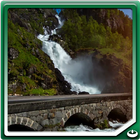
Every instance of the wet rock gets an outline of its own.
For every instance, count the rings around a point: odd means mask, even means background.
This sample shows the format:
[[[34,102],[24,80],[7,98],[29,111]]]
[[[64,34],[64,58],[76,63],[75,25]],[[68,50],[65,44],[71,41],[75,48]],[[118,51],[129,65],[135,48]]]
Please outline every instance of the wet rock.
[[[79,94],[75,91],[71,91],[71,94],[75,95]]]
[[[59,42],[60,38],[61,39],[58,35],[54,34],[55,35],[50,35],[48,40],[53,40],[51,41]]]
[[[83,92],[79,92],[78,95],[86,95],[90,93],[84,91]]]
[[[55,67],[55,72],[57,80],[59,84],[59,88],[60,92],[63,92],[63,94],[72,94],[71,90],[70,92],[71,86],[67,81],[66,82],[63,76],[60,71],[56,68]]]
[[[51,30],[53,30],[59,25],[58,20],[54,15],[48,15],[46,19],[46,21],[48,22],[44,23],[44,27],[45,27],[47,32],[50,34],[51,34]]]
[[[103,129],[111,127],[110,126],[108,120],[109,119],[104,119],[100,117],[98,117],[94,118],[91,122],[91,124],[92,128],[96,128]]]
[[[64,78],[60,71],[56,68],[55,69],[55,73],[57,77],[57,80],[60,82],[64,82]]]

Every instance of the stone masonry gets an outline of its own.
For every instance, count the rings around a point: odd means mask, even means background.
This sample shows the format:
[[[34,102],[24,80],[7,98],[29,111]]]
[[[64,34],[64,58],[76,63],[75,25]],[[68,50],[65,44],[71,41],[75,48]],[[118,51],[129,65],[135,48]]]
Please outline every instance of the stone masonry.
[[[8,125],[18,124],[30,127],[31,128],[36,131],[63,131],[63,128],[66,121],[73,115],[77,113],[83,113],[87,115],[93,120],[94,118],[102,116],[105,120],[112,109],[113,110],[115,108],[119,108],[126,116],[128,121],[129,120],[132,118],[132,100],[130,99],[127,100],[113,101],[101,101],[97,103],[93,103],[80,105],[76,105],[63,107],[54,108],[43,110],[39,110],[24,112],[8,114]]]

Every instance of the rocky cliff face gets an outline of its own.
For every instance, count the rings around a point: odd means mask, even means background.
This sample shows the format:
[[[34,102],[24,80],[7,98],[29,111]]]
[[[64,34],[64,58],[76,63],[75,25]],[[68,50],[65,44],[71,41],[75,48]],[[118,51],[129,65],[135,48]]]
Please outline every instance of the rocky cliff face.
[[[49,32],[53,29],[58,25],[58,21],[56,17],[55,16],[56,12],[52,9],[9,9],[8,12],[8,93],[11,95],[17,94],[18,95],[47,95],[64,94],[65,90],[61,88],[59,82],[58,78],[59,76],[56,72],[53,62],[50,59],[48,55],[44,53],[41,49],[42,45],[41,41],[38,40],[37,37],[38,34],[44,34],[43,26],[44,27],[46,27],[48,32]]]
[[[53,29],[58,25],[58,21],[56,17],[55,16],[56,12],[54,10],[50,9],[38,9],[40,8],[35,9],[31,9],[27,8],[29,9],[9,9],[8,14],[9,20],[10,20],[15,24],[19,25],[20,27],[24,27],[28,32],[30,31],[34,33],[34,35],[39,35],[37,34],[43,33],[43,27],[48,27],[48,31],[52,30]]]
[[[58,36],[52,36],[52,38],[50,39],[54,40],[60,44],[65,50],[73,59],[79,56],[83,55],[91,55],[92,57],[92,62],[94,63],[90,64],[93,66],[93,73],[90,74],[94,81],[92,84],[96,87],[102,92],[100,93],[125,93],[132,92],[132,65],[130,61],[128,66],[124,61],[123,59],[118,58],[113,54],[108,54],[110,53],[103,54],[97,49],[82,49],[76,52],[71,52],[71,50],[67,49],[67,44],[62,40],[60,40]],[[80,94],[87,94],[89,93],[83,92],[79,93]],[[131,57],[130,55],[129,57]]]
[[[95,51],[93,54],[93,63],[94,65],[96,61],[96,68],[94,69],[95,81],[95,82],[99,88],[102,92],[103,93],[127,93],[132,92],[132,70],[127,65],[122,62],[124,61],[120,59],[115,57],[116,56],[108,54],[102,55],[99,51]]]
[[[97,9],[99,8],[93,9],[95,8],[91,9],[86,9],[87,8],[83,9],[77,9],[77,11],[79,14],[80,15],[86,15],[87,19],[89,19],[91,15],[100,25],[101,23],[106,27],[110,27],[112,31],[112,32],[116,32],[116,31],[121,34],[125,37],[128,36],[131,40],[132,36],[132,20],[127,16],[125,16],[123,12],[117,9]]]
[[[65,49],[74,59],[77,55],[84,54],[89,54],[93,56],[93,64],[94,70],[92,75],[95,80],[94,85],[95,85],[104,93],[128,92],[132,92],[132,49],[131,42],[127,41],[127,45],[121,40],[119,41],[122,41],[121,46],[123,43],[124,47],[124,49],[129,43],[130,47],[128,50],[126,49],[123,50],[123,45],[120,50],[117,50],[115,46],[109,47],[106,44],[102,49],[99,44],[99,46],[95,46],[94,42],[97,40],[91,43],[89,48],[87,47],[79,47],[80,48],[71,53],[70,49]],[[90,17],[91,17],[101,25],[102,26],[103,24],[105,28],[108,29],[110,28],[112,30],[110,31],[113,35],[113,32],[117,32],[122,35],[125,38],[129,37],[130,40],[132,40],[132,19],[131,19],[127,16],[125,16],[123,12],[117,9],[85,9],[87,8],[82,9],[78,8],[78,9],[65,10],[60,13],[62,18],[63,18],[67,21],[75,19],[73,17],[76,12],[79,14],[79,17],[85,16],[87,20],[85,21],[89,21]],[[116,43],[117,45],[117,40],[114,40],[114,44]],[[67,45],[64,45],[64,48],[67,48]],[[74,22],[70,22],[71,24]],[[70,11],[73,10],[73,12]]]
[[[118,30],[116,29],[121,28],[124,32],[124,25],[122,20],[120,16],[116,14],[113,14],[113,12],[111,12],[111,9],[105,10],[107,9],[79,9],[77,10],[80,15],[87,15],[85,16],[89,19],[91,15],[97,22],[98,20],[99,25],[100,23],[104,23],[107,27],[108,25],[111,29]]]
[[[74,8],[72,9],[68,9],[66,12],[66,10],[61,12],[60,14],[62,18],[66,19],[64,20],[68,20],[68,19],[73,17],[73,13],[75,12],[68,12],[71,11],[78,11],[76,12],[80,15],[79,16],[85,15],[88,21],[90,17],[91,17],[99,23],[97,24],[102,24],[106,27],[105,28],[109,27],[113,33],[118,32],[118,33],[124,35],[122,36],[126,37],[128,36],[132,41],[132,19],[131,19],[126,15],[124,15],[124,13],[118,9],[110,9],[112,8],[108,9],[93,8],[89,9],[91,8],[81,8],[83,9],[79,8],[75,9]]]

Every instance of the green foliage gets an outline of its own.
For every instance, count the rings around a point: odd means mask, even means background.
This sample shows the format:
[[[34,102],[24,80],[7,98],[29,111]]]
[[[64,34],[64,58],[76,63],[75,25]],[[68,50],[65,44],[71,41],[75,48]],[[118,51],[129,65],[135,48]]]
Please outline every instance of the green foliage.
[[[8,45],[9,47],[16,44],[16,38],[12,31],[10,30],[9,29],[8,36]]]
[[[102,129],[109,128],[108,120],[102,120],[104,121],[97,124],[96,125],[97,128]]]
[[[129,40],[127,37],[126,39],[120,34],[117,33],[119,32],[112,33],[110,28],[108,27],[106,30],[103,24],[98,24],[91,16],[87,22],[85,16],[78,16],[76,12],[76,10],[72,18],[67,20],[62,28],[62,30],[61,32],[65,40],[71,49],[74,51],[77,49],[81,48],[90,47],[92,46],[94,48],[102,48],[107,47],[114,48],[118,50],[123,49],[124,47],[124,42],[129,42],[128,44],[125,44],[127,48],[131,48],[131,45]]]
[[[124,61],[122,62],[127,65],[131,71],[132,67],[132,47],[131,49],[126,51],[126,52],[122,50],[123,51],[118,51],[114,49],[110,48],[102,48],[98,50],[100,51],[100,53],[104,55],[105,54],[111,54],[115,56],[115,57],[120,59]]]
[[[19,74],[18,70],[14,67],[12,67],[10,73],[12,76],[17,76]]]
[[[108,120],[104,120],[103,124],[102,125],[103,128],[109,128]]]
[[[46,20],[41,13],[39,15],[39,10],[33,10],[34,11],[36,12],[36,15],[31,14],[32,10],[28,10],[27,11],[23,9],[10,9],[8,15],[8,46],[9,48],[13,48],[19,52],[17,53],[19,53],[17,58],[12,60],[8,58],[8,67],[10,75],[9,76],[9,81],[7,82],[12,83],[16,80],[18,84],[16,89],[14,92],[13,90],[8,88],[8,94],[12,94],[33,95],[53,95],[57,93],[56,86],[57,83],[56,78],[54,71],[53,72],[50,68],[51,66],[53,70],[53,64],[49,57],[39,48],[43,45],[41,41],[37,39],[36,34],[41,33],[43,34],[43,24]],[[44,90],[38,85],[40,85],[39,80],[43,80],[41,75],[45,75],[49,78],[53,88],[52,89]],[[21,18],[20,20],[28,26],[28,29],[24,27],[17,23],[13,23],[11,17],[11,13],[17,14],[18,17],[23,16],[22,20]],[[36,69],[31,75],[31,77],[27,75],[28,71],[32,66]],[[24,84],[24,91],[22,90],[23,86]],[[27,18],[29,20],[26,22]]]
[[[23,94],[26,95],[42,95],[40,96],[49,95],[50,96],[51,95],[55,95],[56,93],[56,89],[53,89],[55,88],[45,90],[41,88],[35,88],[37,89],[32,89],[25,93]]]
[[[35,21],[33,20],[31,20],[30,24],[31,22],[31,26],[33,30],[37,30],[39,32],[37,33],[43,34],[44,32],[43,28],[39,28],[41,27],[37,25],[39,24]],[[42,23],[42,20],[40,20],[40,23]]]
[[[19,82],[21,83],[25,83],[26,85],[26,89],[29,90],[27,89],[31,89],[35,87],[36,87],[36,83],[27,76],[18,76]]]
[[[107,10],[107,18],[110,18],[110,10]]]
[[[13,91],[12,90],[8,88],[8,94],[13,94]]]
[[[50,125],[45,125],[44,127],[48,128],[52,128],[58,126],[62,125],[60,124],[62,123],[58,123],[56,124],[52,125],[54,124]]]
[[[65,22],[60,33],[68,45],[68,47],[74,51],[74,52],[78,51],[82,49],[104,49],[102,50],[108,49],[106,50],[110,49],[112,54],[113,54],[114,51],[117,57],[118,55],[118,53],[123,52],[125,55],[128,51],[130,55],[131,53],[132,46],[132,42],[131,38],[127,37],[124,37],[121,33],[120,35],[117,31],[112,33],[111,28],[108,27],[104,28],[106,27],[102,24],[98,24],[96,20],[94,20],[91,16],[87,21],[86,16],[79,16],[76,11],[77,10],[66,10],[66,12],[68,16],[68,20],[66,21]],[[110,9],[107,10],[108,18],[110,18],[111,14],[114,15],[121,14],[121,12],[115,9],[116,10]],[[124,17],[126,20],[126,25],[130,26],[131,20],[128,19],[128,17]],[[122,57],[124,60],[125,61],[130,61],[130,59],[127,60],[126,56],[123,55]],[[73,16],[70,14],[73,13]],[[129,36],[131,36],[127,34],[129,33],[126,34]]]
[[[33,12],[27,10],[21,9],[12,9],[11,12],[15,12],[19,16],[23,16],[22,22],[25,22],[28,28],[21,26],[17,23],[12,22],[10,11],[8,14],[8,47],[11,47],[15,49],[19,52],[19,56],[15,59],[8,62],[8,68],[10,71],[11,77],[17,77],[16,80],[23,84],[24,82],[26,85],[26,90],[27,92],[23,95],[55,95],[57,91],[55,88],[57,84],[53,84],[52,89],[44,90],[40,87],[38,85],[39,80],[42,80],[41,74],[45,75],[50,78],[52,83],[56,81],[56,77],[54,71],[50,70],[51,65],[53,67],[52,63],[49,57],[47,58],[43,51],[38,48],[41,46],[41,41],[37,39],[35,35],[39,33],[43,33],[42,26],[47,26],[51,27],[52,23],[51,20],[55,22],[56,18],[48,17],[47,20],[49,22],[45,22],[46,19],[43,16],[42,12],[39,12],[39,10]],[[95,48],[100,50],[101,54],[107,54],[105,53],[114,54],[118,58],[123,59],[123,61],[131,67],[132,63],[132,21],[119,10],[111,9],[107,9],[107,16],[108,20],[114,14],[118,15],[123,19],[124,23],[124,32],[121,28],[117,30],[112,31],[109,27],[107,27],[103,24],[98,24],[98,22],[91,17],[87,18],[86,16],[79,16],[74,8],[70,10],[64,10],[64,14],[67,18],[60,32],[62,37],[66,43],[66,50],[72,50],[75,52],[79,50],[90,50],[91,54]],[[36,67],[36,72],[31,76],[34,76],[35,80],[28,77],[27,74],[27,70],[32,66]],[[17,92],[21,93],[20,87],[18,87]],[[33,50],[38,50],[38,54],[34,51],[35,54],[33,54]],[[9,89],[9,93],[12,93],[12,90]],[[33,16],[35,12],[36,16]],[[102,56],[98,56],[99,58]]]

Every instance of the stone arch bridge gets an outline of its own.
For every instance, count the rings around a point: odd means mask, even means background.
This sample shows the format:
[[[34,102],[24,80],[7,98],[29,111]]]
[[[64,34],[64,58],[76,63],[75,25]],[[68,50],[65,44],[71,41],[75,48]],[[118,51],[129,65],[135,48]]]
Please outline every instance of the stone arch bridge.
[[[51,96],[40,97],[42,96],[36,97],[37,96],[31,97],[33,96],[27,97],[9,97],[8,102],[8,129],[9,127],[11,132],[13,128],[12,126],[17,126],[15,127],[23,126],[26,130],[26,128],[30,128],[31,130],[40,131],[55,131],[62,130],[69,118],[75,114],[80,113],[85,114],[92,120],[97,117],[102,117],[106,118],[111,111],[112,110],[116,108],[120,109],[126,116],[127,120],[130,120],[132,117],[132,94],[126,93],[115,93],[113,94],[108,94],[86,95],[79,95],[61,96],[57,96],[49,97]]]

